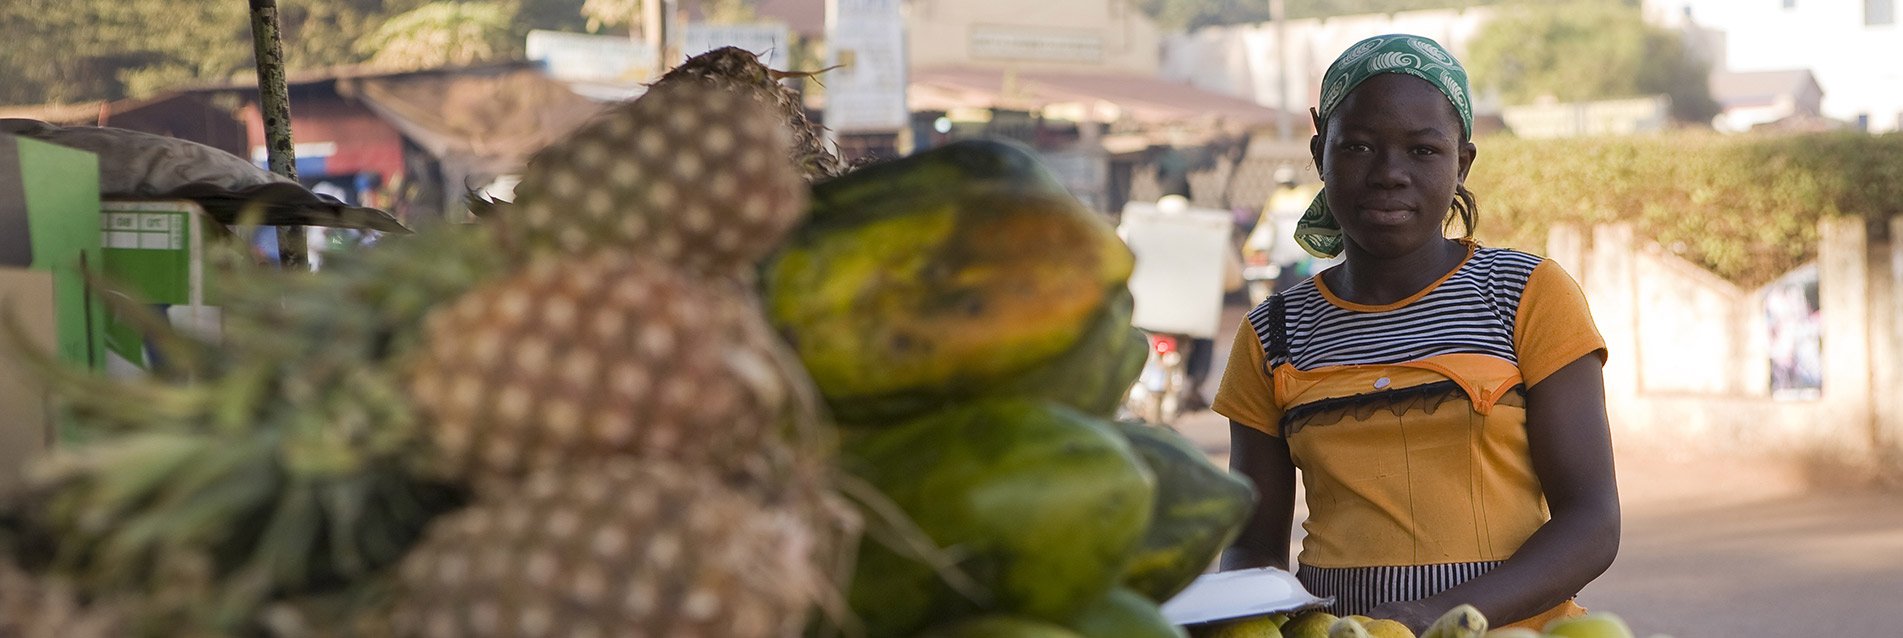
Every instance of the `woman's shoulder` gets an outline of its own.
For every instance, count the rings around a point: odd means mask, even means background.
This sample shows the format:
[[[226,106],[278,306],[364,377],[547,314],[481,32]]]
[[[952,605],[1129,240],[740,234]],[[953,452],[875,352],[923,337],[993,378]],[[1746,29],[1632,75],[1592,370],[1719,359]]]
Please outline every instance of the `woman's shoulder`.
[[[1479,246],[1467,264],[1471,267],[1491,271],[1501,271],[1522,272],[1528,274],[1546,260],[1542,257],[1528,252],[1509,248]]]

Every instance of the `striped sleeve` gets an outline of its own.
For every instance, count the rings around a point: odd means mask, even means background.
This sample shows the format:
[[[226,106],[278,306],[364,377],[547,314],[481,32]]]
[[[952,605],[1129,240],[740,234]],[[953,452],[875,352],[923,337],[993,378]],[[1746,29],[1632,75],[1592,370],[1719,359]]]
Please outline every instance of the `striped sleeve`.
[[[1589,354],[1596,354],[1603,365],[1607,355],[1606,345],[1593,320],[1584,294],[1579,285],[1555,262],[1543,260],[1532,272],[1518,306],[1514,328],[1514,345],[1525,386],[1530,388],[1561,368]]]
[[[1231,348],[1230,355],[1211,409],[1233,421],[1264,432],[1272,436],[1279,436],[1281,411],[1275,404],[1271,379],[1265,362],[1266,354],[1252,325],[1246,321],[1240,323]]]

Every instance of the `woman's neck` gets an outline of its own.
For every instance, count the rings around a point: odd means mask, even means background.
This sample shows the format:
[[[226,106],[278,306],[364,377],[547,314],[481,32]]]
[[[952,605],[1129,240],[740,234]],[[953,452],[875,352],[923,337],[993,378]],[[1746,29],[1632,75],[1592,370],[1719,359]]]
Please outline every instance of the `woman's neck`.
[[[1349,242],[1344,253],[1345,259],[1341,266],[1324,273],[1324,281],[1335,296],[1351,303],[1374,306],[1393,304],[1420,292],[1459,266],[1467,256],[1469,248],[1466,243],[1447,239],[1430,243],[1406,255],[1384,258],[1367,254]]]

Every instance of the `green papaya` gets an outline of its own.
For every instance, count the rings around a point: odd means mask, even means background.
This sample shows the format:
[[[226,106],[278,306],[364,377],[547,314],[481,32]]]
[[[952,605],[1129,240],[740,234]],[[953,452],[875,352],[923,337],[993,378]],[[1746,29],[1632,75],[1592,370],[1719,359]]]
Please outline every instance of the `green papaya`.
[[[1186,632],[1168,621],[1162,614],[1157,603],[1128,588],[1117,587],[1090,605],[1066,625],[1083,635],[1092,638],[1187,638]]]
[[[952,622],[919,634],[918,638],[1084,638],[1092,635],[1076,633],[1061,626],[1029,618],[998,615],[980,617]]]
[[[878,527],[879,510],[868,509],[867,520],[874,523],[861,547],[847,599],[871,637],[906,636],[934,624],[986,612],[1019,614],[1056,622],[1066,621],[1114,586],[1125,560],[1144,534],[1153,504],[1154,478],[1111,424],[1050,402],[1010,399],[977,402],[939,412],[893,428],[867,429],[845,441],[841,467],[873,487],[941,550],[937,568],[906,545],[892,542],[898,532]],[[948,570],[964,578],[947,581]]]
[[[857,226],[873,218],[901,215],[913,210],[956,200],[964,190],[1008,191],[1019,194],[1061,197],[1070,195],[1059,179],[1038,161],[1034,152],[1018,143],[1000,140],[961,140],[897,159],[865,166],[839,177],[821,182],[813,187],[810,216],[800,232],[824,232],[827,228]]]
[[[1133,301],[1127,287],[1117,291],[1104,307],[1088,332],[1067,351],[1025,373],[1005,381],[986,393],[990,396],[1021,396],[1047,399],[1075,408],[1092,416],[1111,418],[1141,371],[1149,352],[1149,339],[1131,324]]]
[[[1126,565],[1120,582],[1154,601],[1165,601],[1184,589],[1213,562],[1238,533],[1253,508],[1255,495],[1250,483],[1211,463],[1206,455],[1183,436],[1165,427],[1127,421],[1115,424],[1157,479],[1157,493],[1151,522],[1138,549]]]
[[[1067,352],[1085,336],[1108,303],[1124,289],[1134,258],[1106,220],[1063,191],[1022,147],[990,142],[977,146],[953,145],[856,172],[817,186],[812,217],[766,265],[763,276],[767,314],[806,366],[837,419],[845,424],[892,423],[989,391]],[[983,163],[972,158],[991,158],[984,172],[969,167]]]

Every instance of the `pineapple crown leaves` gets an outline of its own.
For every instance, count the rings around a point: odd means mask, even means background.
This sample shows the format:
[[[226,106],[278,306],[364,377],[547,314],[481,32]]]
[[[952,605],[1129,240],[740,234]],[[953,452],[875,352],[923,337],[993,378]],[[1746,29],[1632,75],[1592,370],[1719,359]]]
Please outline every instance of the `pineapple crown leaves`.
[[[139,605],[141,615],[185,613],[215,634],[248,622],[279,598],[363,581],[399,559],[435,515],[462,505],[463,490],[421,478],[414,414],[393,375],[425,313],[500,269],[484,234],[446,230],[339,257],[322,274],[284,273],[252,267],[245,255],[230,255],[224,285],[228,321],[224,347],[209,351],[207,376],[190,381],[160,379],[112,380],[65,366],[43,352],[27,351],[34,369],[68,396],[94,396],[76,415],[101,437],[65,448],[34,472],[33,493],[7,506],[36,537],[48,539],[56,572],[72,575],[92,596],[113,595],[148,601],[174,595],[179,563],[204,563],[206,593],[174,604]],[[5,317],[12,345],[25,343],[17,319]],[[170,621],[153,616],[141,619],[150,626],[171,627]]]
[[[224,631],[251,623],[264,606],[282,597],[337,588],[372,577],[401,558],[434,515],[460,506],[463,498],[456,489],[423,484],[385,465],[338,475],[299,474],[291,470],[272,435],[235,440],[198,434],[154,433],[119,437],[58,458],[41,472],[41,482],[49,488],[37,521],[56,541],[55,572],[72,575],[90,594],[135,594],[150,598],[170,586],[171,557],[200,557],[207,563],[209,591],[195,621]]]

